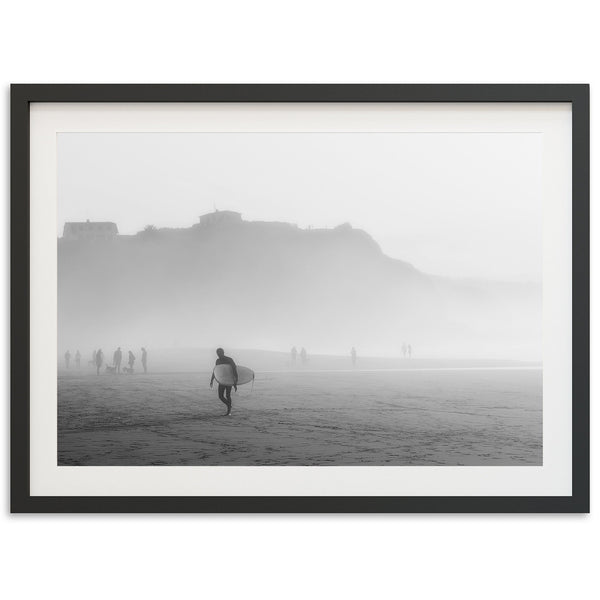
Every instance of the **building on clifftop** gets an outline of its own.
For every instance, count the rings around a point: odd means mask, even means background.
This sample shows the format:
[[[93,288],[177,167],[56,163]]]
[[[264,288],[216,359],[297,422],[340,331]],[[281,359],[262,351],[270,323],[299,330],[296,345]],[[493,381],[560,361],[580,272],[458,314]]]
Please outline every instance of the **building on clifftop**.
[[[196,226],[204,227],[218,225],[223,225],[240,224],[242,221],[242,217],[241,213],[233,211],[223,211],[215,210],[214,212],[205,214],[199,217],[199,222]]]
[[[85,222],[66,222],[63,231],[63,239],[74,240],[109,240],[118,237],[118,229],[116,224],[112,222],[91,222],[88,220]]]

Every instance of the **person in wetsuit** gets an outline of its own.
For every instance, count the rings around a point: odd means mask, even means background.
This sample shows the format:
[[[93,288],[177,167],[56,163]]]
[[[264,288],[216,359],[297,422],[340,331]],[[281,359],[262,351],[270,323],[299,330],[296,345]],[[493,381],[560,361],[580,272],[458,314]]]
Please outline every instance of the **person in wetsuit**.
[[[113,365],[116,369],[116,372],[119,373],[121,372],[122,352],[120,347],[119,346],[115,352],[114,351],[113,358]]]
[[[216,351],[218,358],[216,361],[215,366],[223,364],[228,364],[232,366],[234,381],[235,382],[233,386],[229,385],[218,384],[218,397],[227,407],[227,411],[226,416],[230,416],[232,408],[231,392],[232,386],[237,392],[237,380],[238,378],[236,365],[232,358],[226,356],[222,348],[218,348]],[[210,387],[212,388],[215,379],[214,370],[210,382]]]

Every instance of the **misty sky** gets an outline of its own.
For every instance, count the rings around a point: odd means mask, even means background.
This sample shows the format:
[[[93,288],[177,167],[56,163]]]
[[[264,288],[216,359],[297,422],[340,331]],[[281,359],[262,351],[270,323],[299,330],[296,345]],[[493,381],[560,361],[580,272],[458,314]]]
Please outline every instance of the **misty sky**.
[[[424,272],[452,277],[473,277],[500,280],[541,281],[542,259],[541,135],[532,133],[382,133],[62,133],[58,135],[58,235],[62,235],[64,221],[99,220],[115,221],[121,233],[135,233],[150,223],[158,227],[190,227],[200,215],[215,209],[240,211],[247,220],[288,221],[302,226],[331,227],[347,222],[370,233],[388,255],[411,263]]]

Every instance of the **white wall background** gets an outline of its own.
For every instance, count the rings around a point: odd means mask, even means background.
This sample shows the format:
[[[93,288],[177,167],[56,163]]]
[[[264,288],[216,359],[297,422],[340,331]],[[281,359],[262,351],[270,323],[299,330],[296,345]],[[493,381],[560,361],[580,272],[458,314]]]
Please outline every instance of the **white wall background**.
[[[512,0],[492,1],[330,1],[326,0],[278,1],[126,1],[9,0],[3,7],[0,28],[0,70],[3,152],[0,168],[8,199],[9,82],[504,82],[591,82],[593,116],[598,112],[600,79],[598,67],[597,2],[577,0],[562,2]],[[8,515],[8,441],[4,441],[2,465],[6,487],[0,523],[0,590],[10,598],[153,598],[199,596],[214,598],[406,597],[411,598],[541,598],[592,597],[599,587],[592,551],[597,551],[600,531],[599,503],[592,501],[592,516],[40,516]],[[3,382],[8,397],[8,345],[5,341],[0,362]],[[4,280],[8,277],[8,241],[2,243]],[[8,297],[5,291],[3,333],[8,336]],[[4,204],[4,230],[8,239],[8,204]],[[592,410],[592,439],[597,430],[597,411]],[[598,465],[598,445],[593,443],[592,465]],[[600,329],[594,319],[593,351]],[[596,298],[597,276],[592,276],[593,302]],[[8,439],[8,408],[4,408],[5,432]],[[598,213],[593,210],[592,222],[598,232]],[[593,260],[600,251],[593,243]],[[597,122],[593,117],[593,141]]]

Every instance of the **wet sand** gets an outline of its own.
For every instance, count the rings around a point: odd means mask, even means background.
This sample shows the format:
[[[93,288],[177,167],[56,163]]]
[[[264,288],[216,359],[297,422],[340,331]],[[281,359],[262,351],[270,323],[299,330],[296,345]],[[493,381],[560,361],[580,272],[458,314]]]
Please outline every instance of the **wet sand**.
[[[506,369],[291,372],[257,373],[253,391],[248,384],[233,394],[233,416],[224,418],[225,407],[208,386],[210,373],[169,373],[97,376],[90,370],[60,372],[58,378],[58,465],[471,465],[542,465],[542,369]]]

